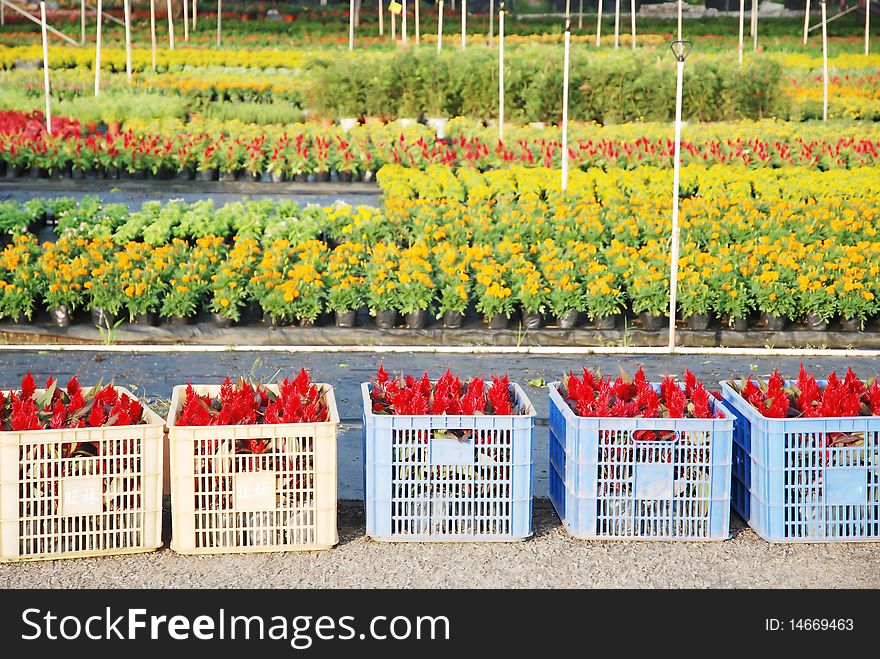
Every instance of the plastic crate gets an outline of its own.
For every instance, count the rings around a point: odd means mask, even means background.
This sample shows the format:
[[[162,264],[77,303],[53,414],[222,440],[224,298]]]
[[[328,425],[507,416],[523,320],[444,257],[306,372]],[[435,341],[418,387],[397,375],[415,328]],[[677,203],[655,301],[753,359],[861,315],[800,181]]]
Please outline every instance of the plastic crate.
[[[14,561],[115,555],[151,551],[162,546],[162,449],[164,420],[145,406],[143,419],[147,422],[140,425],[13,432],[0,432],[0,561]],[[67,447],[84,442],[96,444],[98,448],[96,456],[62,457]],[[135,395],[120,386],[115,391],[135,399]]]
[[[560,394],[558,382],[549,384],[550,400],[550,499],[567,531],[575,537],[585,539],[670,540],[723,540],[729,537],[731,469],[733,417],[720,402],[713,401],[714,408],[725,416],[720,419],[613,418],[587,418],[577,416]],[[672,440],[640,441],[633,437],[638,430],[674,431],[677,436]]]
[[[774,542],[812,542],[875,541],[880,539],[880,417],[813,418],[777,419],[765,417],[726,382],[721,382],[723,397],[736,417],[733,507],[763,539]],[[863,438],[861,446],[825,447],[830,433],[860,434]]]
[[[372,412],[369,383],[362,384],[364,407],[364,454],[365,502],[367,533],[371,538],[388,541],[514,541],[527,539],[532,533],[532,449],[535,409],[518,384],[511,385],[516,404],[525,414],[508,416],[492,415],[466,416],[436,415],[377,415]]]
[[[185,395],[186,386],[175,386],[167,421],[171,453],[172,531],[172,550],[186,554],[232,553],[328,549],[338,542],[336,519],[337,507],[337,435],[339,418],[332,386],[317,384],[325,394],[330,417],[326,422],[310,423],[215,426],[177,426],[175,422]],[[271,439],[268,450],[258,455],[240,450],[239,440]],[[212,385],[192,385],[199,395],[218,396],[221,387]],[[277,386],[268,384],[267,389],[277,394]]]

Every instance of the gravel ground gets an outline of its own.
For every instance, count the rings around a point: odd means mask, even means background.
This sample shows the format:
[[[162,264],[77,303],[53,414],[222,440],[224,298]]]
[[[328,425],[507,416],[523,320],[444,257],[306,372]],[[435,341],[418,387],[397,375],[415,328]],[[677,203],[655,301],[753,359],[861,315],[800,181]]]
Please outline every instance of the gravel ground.
[[[459,543],[379,543],[365,538],[361,505],[343,501],[339,510],[340,546],[330,551],[206,556],[180,556],[166,548],[158,552],[120,557],[12,564],[0,564],[0,588],[386,588],[732,588],[880,588],[876,544],[772,545],[761,540],[734,515],[733,539],[724,542],[700,543],[578,541],[566,535],[550,505],[543,501],[535,505],[535,537],[522,543],[463,544]]]
[[[340,543],[337,549],[323,552],[186,557],[164,549],[154,553],[119,557],[0,565],[0,588],[146,587],[151,588],[196,587],[253,588],[276,587],[459,587],[463,588],[522,587],[691,587],[880,588],[877,544],[769,544],[759,538],[732,514],[732,539],[719,543],[607,542],[578,541],[567,536],[546,498],[547,446],[547,398],[542,387],[526,386],[539,414],[534,447],[535,538],[519,544],[378,543],[365,538],[362,505],[354,500],[363,497],[359,421],[361,410],[359,383],[369,378],[381,360],[390,371],[437,372],[449,367],[464,374],[509,372],[512,380],[525,383],[534,378],[554,379],[565,370],[591,365],[613,374],[619,364],[631,371],[643,363],[650,380],[689,368],[705,381],[714,383],[733,374],[768,374],[776,365],[791,375],[798,369],[800,358],[725,357],[496,355],[328,353],[61,353],[20,350],[0,353],[0,388],[14,387],[29,368],[41,379],[54,372],[63,380],[78,372],[83,383],[114,378],[119,384],[136,385],[138,392],[155,400],[168,397],[174,383],[219,381],[226,374],[248,373],[259,358],[255,372],[265,377],[305,365],[323,380],[334,384],[343,425],[339,446]],[[814,357],[802,359],[807,367],[823,374],[850,364],[865,376],[878,371],[878,360],[854,356],[850,358]],[[170,524],[166,501],[166,528]]]

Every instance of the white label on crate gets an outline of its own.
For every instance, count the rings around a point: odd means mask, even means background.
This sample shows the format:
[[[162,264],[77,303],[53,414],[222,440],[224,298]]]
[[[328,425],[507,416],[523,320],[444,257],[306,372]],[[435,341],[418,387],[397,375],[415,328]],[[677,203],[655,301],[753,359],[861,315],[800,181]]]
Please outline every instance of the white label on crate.
[[[635,469],[635,498],[641,500],[671,499],[673,495],[673,466],[669,464],[636,464]]]
[[[101,514],[103,510],[102,499],[103,479],[99,476],[90,476],[86,477],[77,477],[61,478],[59,487],[60,514],[65,517],[95,515]]]
[[[235,495],[234,507],[237,512],[250,512],[276,509],[276,477],[273,471],[262,472],[240,473],[235,476],[234,497]]]

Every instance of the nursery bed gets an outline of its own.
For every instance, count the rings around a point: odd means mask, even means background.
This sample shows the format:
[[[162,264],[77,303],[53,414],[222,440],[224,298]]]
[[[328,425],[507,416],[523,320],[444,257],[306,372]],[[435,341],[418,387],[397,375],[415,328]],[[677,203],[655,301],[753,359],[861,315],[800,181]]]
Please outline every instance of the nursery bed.
[[[377,329],[371,320],[353,328],[339,328],[331,325],[310,327],[268,327],[258,324],[221,328],[207,322],[186,325],[162,324],[157,327],[123,323],[114,335],[114,342],[127,344],[250,345],[374,346],[385,345],[410,346],[490,346],[607,347],[611,346],[656,347],[668,345],[667,330],[648,331],[634,328],[628,330],[556,329],[520,330],[514,321],[507,330],[489,330],[484,323],[474,322],[457,329],[432,328],[424,329]],[[846,348],[880,349],[880,331],[872,330],[861,332],[800,330],[770,331],[759,329],[745,331],[715,330],[701,331],[678,329],[677,344],[684,347],[703,347]],[[18,325],[6,322],[0,323],[0,337],[7,344],[64,343],[104,344],[104,340],[98,328],[89,322],[78,322],[64,329],[39,321],[31,324]]]

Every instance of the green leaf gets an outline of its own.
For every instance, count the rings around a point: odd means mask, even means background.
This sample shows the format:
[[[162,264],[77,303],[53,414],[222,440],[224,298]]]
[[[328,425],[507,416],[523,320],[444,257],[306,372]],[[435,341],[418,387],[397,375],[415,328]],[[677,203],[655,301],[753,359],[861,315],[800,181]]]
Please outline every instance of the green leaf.
[[[546,383],[544,379],[540,377],[529,380],[528,384],[533,387],[542,388],[546,386]]]
[[[42,394],[35,398],[35,403],[38,408],[44,408],[51,402],[57,388],[57,380],[55,380],[49,388],[45,390]]]

